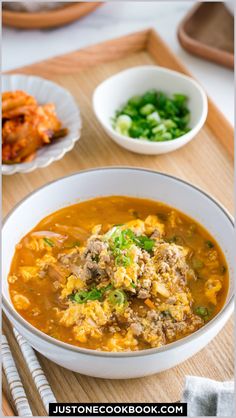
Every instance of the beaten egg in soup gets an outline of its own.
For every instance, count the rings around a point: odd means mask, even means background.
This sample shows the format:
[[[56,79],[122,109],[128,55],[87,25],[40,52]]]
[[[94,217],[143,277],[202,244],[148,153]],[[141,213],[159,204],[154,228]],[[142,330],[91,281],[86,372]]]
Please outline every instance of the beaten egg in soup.
[[[200,328],[220,311],[225,301],[228,289],[228,270],[224,256],[218,244],[201,225],[177,210],[162,203],[139,198],[113,196],[89,200],[62,209],[45,218],[17,244],[8,280],[11,298],[14,306],[21,316],[35,327],[54,338],[81,347],[105,351],[131,351],[163,346],[194,332]]]

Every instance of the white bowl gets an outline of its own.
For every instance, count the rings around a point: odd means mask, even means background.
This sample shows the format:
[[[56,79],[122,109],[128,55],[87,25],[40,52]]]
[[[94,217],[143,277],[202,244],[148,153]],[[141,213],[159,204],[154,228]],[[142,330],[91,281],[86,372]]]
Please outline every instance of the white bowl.
[[[221,330],[233,311],[233,269],[235,264],[234,241],[234,230],[232,218],[224,208],[216,201],[205,193],[194,186],[176,178],[168,175],[143,169],[125,168],[105,168],[86,171],[66,177],[51,183],[34,192],[21,202],[10,214],[5,221],[2,237],[3,245],[3,308],[7,316],[16,328],[35,349],[54,362],[64,367],[83,374],[105,378],[127,378],[143,376],[163,371],[180,363],[199,351]],[[226,302],[219,314],[203,327],[191,335],[161,348],[156,348],[134,352],[124,352],[112,353],[80,348],[57,340],[43,333],[24,320],[13,307],[9,294],[7,278],[16,243],[44,217],[60,208],[78,201],[105,195],[121,195],[134,196],[162,201],[176,208],[197,220],[216,238],[225,254],[229,268],[230,276],[230,287]]]
[[[51,144],[42,148],[36,152],[36,156],[33,161],[25,163],[15,164],[10,165],[4,164],[2,166],[2,173],[5,175],[9,175],[17,173],[27,173],[39,168],[45,167],[53,162],[62,158],[66,153],[72,149],[76,141],[80,138],[81,125],[81,119],[79,109],[72,95],[67,90],[48,80],[39,77],[15,74],[11,75],[2,75],[2,92],[9,91],[22,90],[34,96],[39,104],[45,104],[51,102],[55,104],[57,115],[64,127],[68,128],[69,132],[66,136],[57,140]]]
[[[208,107],[206,94],[198,83],[191,78],[177,72],[161,67],[149,65],[151,66],[140,66],[131,68],[118,73],[103,81],[95,90],[93,96],[93,108],[96,116],[106,132],[117,144],[133,152],[143,154],[161,154],[173,151],[185,145],[196,136],[206,120]],[[153,142],[146,140],[132,138],[122,135],[115,131],[112,125],[112,120],[117,110],[129,100],[132,96],[141,95],[151,89],[159,90],[170,95],[177,93],[183,93],[189,97],[188,105],[191,114],[190,125],[191,130],[184,135],[173,140],[161,142]]]

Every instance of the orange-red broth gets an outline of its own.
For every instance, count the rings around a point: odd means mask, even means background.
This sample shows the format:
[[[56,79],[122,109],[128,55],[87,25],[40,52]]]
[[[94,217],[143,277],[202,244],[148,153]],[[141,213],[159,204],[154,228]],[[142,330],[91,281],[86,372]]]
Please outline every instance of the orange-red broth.
[[[225,302],[228,290],[229,281],[227,264],[223,253],[220,247],[213,237],[198,223],[181,212],[162,203],[154,201],[129,197],[107,197],[93,199],[63,208],[45,218],[31,231],[24,237],[16,247],[10,271],[9,277],[19,275],[19,268],[23,266],[34,266],[36,259],[44,255],[45,251],[34,252],[24,246],[33,231],[48,230],[58,232],[55,224],[61,224],[82,229],[78,236],[68,234],[68,238],[64,244],[67,249],[77,241],[83,244],[91,234],[91,229],[98,224],[102,224],[102,231],[106,232],[112,225],[121,224],[136,218],[144,219],[151,214],[156,214],[165,226],[165,240],[172,240],[178,244],[188,247],[191,251],[189,262],[196,272],[198,279],[189,281],[188,285],[194,298],[194,306],[206,306],[211,313],[209,320],[220,311]],[[55,338],[71,344],[94,349],[98,348],[91,339],[85,344],[78,342],[73,336],[72,330],[61,325],[55,312],[55,308],[63,309],[58,292],[53,288],[51,278],[47,276],[42,280],[37,280],[26,283],[19,279],[9,284],[11,299],[16,293],[26,296],[30,302],[29,308],[25,310],[16,309],[24,319],[43,332]],[[204,286],[209,274],[215,274],[221,277],[222,287],[217,296],[217,303],[214,307],[204,295]],[[218,266],[208,267],[209,253],[213,250],[217,253]],[[177,224],[173,229],[168,221],[173,210],[176,214]],[[53,255],[64,249],[55,247],[51,250]]]

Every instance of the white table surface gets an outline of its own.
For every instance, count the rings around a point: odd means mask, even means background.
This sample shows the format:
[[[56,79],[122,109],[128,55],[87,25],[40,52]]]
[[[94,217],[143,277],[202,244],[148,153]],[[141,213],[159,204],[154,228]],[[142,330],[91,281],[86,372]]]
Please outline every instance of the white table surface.
[[[125,34],[151,27],[155,28],[171,48],[203,86],[209,95],[232,124],[234,119],[234,100],[233,71],[193,56],[183,50],[179,43],[176,36],[178,24],[194,3],[190,1],[180,2],[182,1],[144,2],[128,1],[122,2],[110,1],[94,11],[91,15],[69,25],[58,29],[28,31],[3,28],[2,63],[3,71],[9,70],[60,54],[75,50],[93,44]]]

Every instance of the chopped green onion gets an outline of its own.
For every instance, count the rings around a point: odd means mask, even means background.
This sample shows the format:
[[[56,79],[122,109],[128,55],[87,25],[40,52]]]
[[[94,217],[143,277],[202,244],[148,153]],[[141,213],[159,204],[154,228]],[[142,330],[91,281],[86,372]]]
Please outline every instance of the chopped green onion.
[[[182,106],[186,104],[187,99],[188,99],[186,95],[180,94],[176,94],[178,93],[174,94],[174,97],[175,103],[179,105],[180,106]]]
[[[224,265],[222,266],[221,266],[220,270],[221,274],[225,274],[227,270],[227,269]]]
[[[132,122],[132,120],[130,116],[124,114],[119,116],[116,121],[116,128],[117,132],[118,132],[123,135],[128,135],[128,131],[131,126]]]
[[[137,236],[134,238],[134,242],[141,248],[149,252],[152,251],[153,248],[155,244],[155,240],[149,238],[145,236]]]
[[[95,288],[90,291],[81,291],[74,294],[73,298],[75,302],[80,303],[78,304],[84,303],[89,300],[99,300],[101,297],[102,296],[101,291]]]
[[[163,123],[167,129],[174,128],[178,127],[177,126],[176,124],[173,120],[169,119],[165,119]]]
[[[208,248],[214,248],[214,244],[209,240],[208,239],[205,243]]]
[[[195,311],[196,314],[204,318],[205,316],[206,318],[209,314],[209,312],[207,308],[202,306],[200,306],[196,308]]]
[[[105,287],[100,288],[101,293],[103,294],[107,291],[112,289],[113,288],[112,284],[110,284]]]
[[[112,251],[115,258],[115,265],[122,265],[126,267],[130,265],[132,261],[131,257],[129,255],[129,251],[132,245],[134,244],[147,251],[152,251],[155,241],[145,236],[136,236],[133,231],[129,229],[123,230],[116,228],[113,233],[108,235],[109,239],[110,247]]]
[[[147,116],[154,112],[155,110],[155,109],[154,105],[150,104],[147,104],[141,108],[140,111],[141,115]]]
[[[42,239],[48,244],[46,245],[49,245],[50,247],[54,247],[54,245],[53,241],[52,241],[49,239],[45,237],[45,238]]]
[[[119,256],[118,254],[115,260],[115,264],[118,266],[122,266],[126,267],[130,266],[131,262],[131,258],[130,257],[123,254],[119,254]]]
[[[125,292],[117,289],[109,293],[108,299],[111,304],[114,305],[123,305],[126,301],[127,300]]]
[[[173,235],[175,236],[170,237],[167,241],[171,243],[175,243],[176,244],[181,245],[185,242],[184,241],[182,237],[178,235]]]
[[[153,122],[155,125],[161,122],[161,119],[157,111],[154,111],[154,112],[150,114],[147,116],[147,120]]]
[[[90,290],[86,291],[87,290],[77,292],[73,294],[69,295],[69,299],[77,303],[81,304],[86,302],[89,300],[101,300],[105,292],[112,289],[113,288],[112,284],[110,284],[105,287],[99,289],[95,288],[95,287]]]
[[[166,128],[163,122],[162,124],[160,124],[154,128],[153,127],[152,131],[154,134],[159,133],[164,133],[166,132]]]
[[[114,129],[121,134],[136,139],[143,139],[151,141],[169,141],[179,137],[185,134],[190,130],[189,126],[190,118],[190,112],[187,106],[188,97],[178,92],[171,97],[161,91],[151,90],[143,94],[131,97],[125,105],[121,109],[117,111],[112,121]]]
[[[143,103],[142,97],[137,95],[138,96],[133,96],[133,97],[129,99],[128,104],[137,108],[141,106]]]
[[[92,261],[95,261],[97,264],[99,261],[99,256],[100,255],[96,254],[95,255],[91,257]]]
[[[155,105],[157,100],[157,93],[154,89],[149,91],[148,91],[142,96],[143,102],[143,103],[147,104],[151,104]]]
[[[171,140],[172,138],[172,134],[169,132],[165,132],[165,134],[164,132],[162,136],[163,140]]]

